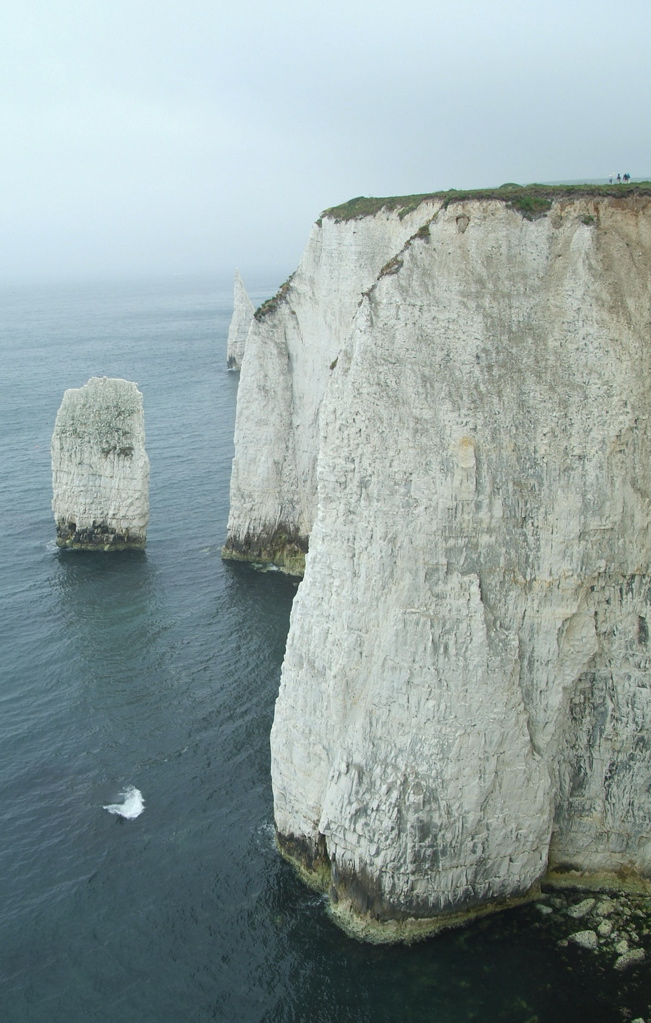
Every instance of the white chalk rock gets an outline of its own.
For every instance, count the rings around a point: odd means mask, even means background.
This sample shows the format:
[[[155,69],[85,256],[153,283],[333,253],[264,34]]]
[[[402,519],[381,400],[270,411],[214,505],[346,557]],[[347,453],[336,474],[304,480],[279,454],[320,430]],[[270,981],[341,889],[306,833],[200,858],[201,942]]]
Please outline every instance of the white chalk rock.
[[[624,971],[632,966],[639,965],[645,961],[647,957],[646,952],[642,949],[634,949],[624,953],[617,958],[614,964],[614,968],[618,971]]]
[[[146,453],[142,396],[135,383],[120,379],[92,377],[82,388],[66,390],[56,420],[52,441],[53,508],[57,529],[57,546],[73,549],[104,550],[139,549],[145,547],[149,508],[149,461]]]
[[[572,934],[569,936],[568,941],[586,949],[594,951],[598,948],[598,935],[592,930],[583,930]]]
[[[568,907],[567,914],[574,919],[580,919],[590,913],[596,904],[596,900],[593,898],[590,898],[583,900],[579,903]]]
[[[396,211],[383,210],[373,217],[339,221],[336,216],[325,216],[315,224],[299,267],[274,298],[259,308],[248,335],[239,385],[227,541],[222,554],[227,558],[270,562],[291,573],[302,575],[307,544],[316,513],[316,461],[319,447],[320,409],[325,389],[365,291],[371,287],[382,267],[418,228],[441,204],[440,198],[402,216]]]
[[[313,388],[312,458],[318,453],[318,508],[303,580],[294,604],[271,740],[275,817],[281,848],[330,890],[333,911],[349,930],[384,941],[435,929],[530,895],[548,868],[651,877],[650,670],[651,571],[651,381],[648,322],[651,297],[651,206],[645,198],[563,200],[533,222],[496,200],[458,202],[438,211],[423,209],[423,227],[367,289],[349,330],[351,299],[337,324],[338,293],[333,279],[330,292],[332,332],[327,350],[314,343],[296,371],[279,330],[244,368],[252,380],[258,359],[274,367],[274,393],[283,393],[284,422],[262,441],[277,455],[278,480],[293,451],[295,493],[309,493],[308,448],[301,453],[292,396],[307,393],[309,359],[321,365],[338,352],[321,405]],[[267,520],[282,487],[264,487],[263,453],[259,453],[259,501],[241,493],[247,415],[260,424],[265,397],[261,377],[238,411],[240,463],[235,472],[235,517],[257,529]],[[298,317],[293,299],[283,305],[283,324],[324,316],[325,300],[310,302],[306,286]],[[353,224],[335,225],[343,261],[345,233],[354,256]],[[308,512],[292,520],[309,530]],[[247,480],[255,479],[249,451]]]
[[[241,370],[247,338],[253,322],[254,312],[254,307],[247,293],[240,272],[236,269],[234,281],[234,306],[227,339],[227,368],[233,370]]]

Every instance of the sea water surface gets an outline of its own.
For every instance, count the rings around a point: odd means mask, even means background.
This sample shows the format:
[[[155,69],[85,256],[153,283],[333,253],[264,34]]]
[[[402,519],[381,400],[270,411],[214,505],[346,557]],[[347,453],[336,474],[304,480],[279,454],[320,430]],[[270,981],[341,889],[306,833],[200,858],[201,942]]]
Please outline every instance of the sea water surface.
[[[345,937],[329,920],[322,899],[302,885],[274,850],[268,738],[296,580],[220,560],[226,525],[237,375],[225,371],[225,340],[231,308],[231,282],[175,277],[161,281],[8,288],[2,291],[0,402],[1,417],[0,772],[0,1019],[6,1023],[159,1023],[213,1020],[235,1023],[505,1022],[510,1023],[613,1023],[622,1009],[640,1015],[651,996],[639,983],[626,992],[582,950],[561,952],[530,907],[409,947],[373,947]],[[58,551],[54,544],[49,447],[54,420],[65,387],[79,387],[93,374],[135,379],[143,391],[151,472],[151,515],[146,552],[101,554]],[[275,290],[262,281],[252,294],[259,301]],[[126,816],[105,809],[127,802],[133,812]]]

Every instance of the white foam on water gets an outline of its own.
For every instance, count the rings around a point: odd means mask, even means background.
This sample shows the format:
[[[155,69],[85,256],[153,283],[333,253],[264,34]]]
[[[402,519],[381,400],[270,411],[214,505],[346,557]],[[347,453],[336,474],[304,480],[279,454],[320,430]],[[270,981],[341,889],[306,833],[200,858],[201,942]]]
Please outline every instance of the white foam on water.
[[[127,819],[135,819],[144,811],[144,801],[141,791],[133,786],[129,786],[119,795],[123,802],[106,805],[102,807],[111,814],[115,814]]]

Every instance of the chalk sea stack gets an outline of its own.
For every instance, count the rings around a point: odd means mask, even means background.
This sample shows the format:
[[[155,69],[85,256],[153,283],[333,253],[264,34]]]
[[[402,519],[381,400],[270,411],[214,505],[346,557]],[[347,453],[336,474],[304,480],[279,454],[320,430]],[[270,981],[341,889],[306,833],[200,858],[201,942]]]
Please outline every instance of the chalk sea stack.
[[[236,269],[234,281],[234,306],[227,339],[227,369],[240,371],[244,354],[247,339],[254,317],[254,307],[247,293],[239,271]]]
[[[118,378],[92,377],[82,388],[66,390],[56,420],[52,441],[53,507],[57,532],[57,546],[68,549],[106,551],[144,548],[149,514],[149,461],[145,449],[143,398],[135,383]]]
[[[651,889],[651,188],[622,191],[586,187],[358,200],[325,212],[314,227],[299,269],[251,328],[239,386],[229,527],[224,556],[271,561],[298,573],[306,550],[304,579],[295,598],[271,738],[272,777],[278,844],[289,860],[329,894],[333,915],[348,931],[375,941],[407,940],[535,896],[540,882]]]

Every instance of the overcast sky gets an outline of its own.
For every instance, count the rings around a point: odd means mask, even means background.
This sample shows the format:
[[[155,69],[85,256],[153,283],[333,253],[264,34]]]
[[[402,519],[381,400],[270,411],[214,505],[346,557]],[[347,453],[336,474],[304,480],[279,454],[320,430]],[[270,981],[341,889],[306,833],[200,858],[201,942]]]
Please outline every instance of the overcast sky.
[[[651,133],[649,129],[651,0],[538,0],[453,0],[275,0],[3,0],[0,16],[0,112],[4,155],[0,164],[0,274],[6,279],[203,272],[223,274],[238,265],[245,279],[264,272],[280,282],[298,262],[311,224],[323,208],[359,195],[387,195],[526,182],[606,177],[612,171],[651,175]]]

